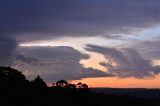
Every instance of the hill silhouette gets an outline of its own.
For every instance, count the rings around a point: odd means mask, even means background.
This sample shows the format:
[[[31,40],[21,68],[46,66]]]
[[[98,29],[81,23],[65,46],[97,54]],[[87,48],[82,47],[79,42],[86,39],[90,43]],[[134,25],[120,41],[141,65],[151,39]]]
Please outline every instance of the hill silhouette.
[[[0,67],[0,106],[118,106],[116,105],[125,106],[159,106],[159,99],[154,99],[150,98],[144,99],[146,98],[139,98],[127,95],[119,95],[111,94],[95,93],[91,92],[87,84],[84,84],[80,82],[76,84],[72,84],[64,80],[60,80],[55,83],[50,87],[48,87],[44,80],[39,76],[37,76],[34,80],[30,81],[26,79],[26,78],[21,72],[10,67]]]

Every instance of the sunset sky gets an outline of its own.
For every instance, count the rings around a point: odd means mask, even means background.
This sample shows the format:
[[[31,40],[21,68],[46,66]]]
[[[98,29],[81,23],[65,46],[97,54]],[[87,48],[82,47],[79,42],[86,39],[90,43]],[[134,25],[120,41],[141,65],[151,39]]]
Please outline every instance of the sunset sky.
[[[160,0],[0,0],[0,66],[11,66],[21,71],[28,79],[32,80],[39,74],[48,84],[58,80],[63,79],[76,83],[80,81],[87,83],[91,87],[104,87],[127,88],[160,88],[160,13]]]

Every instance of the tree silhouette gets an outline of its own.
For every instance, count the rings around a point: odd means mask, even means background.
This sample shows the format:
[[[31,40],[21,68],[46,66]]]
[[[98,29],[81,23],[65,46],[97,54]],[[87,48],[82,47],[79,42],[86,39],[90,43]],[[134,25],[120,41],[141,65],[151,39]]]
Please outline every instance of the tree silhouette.
[[[55,86],[57,84],[53,83],[52,82],[52,86]]]
[[[42,88],[46,88],[48,86],[46,84],[40,76],[38,76],[32,81],[31,82],[33,87],[36,88],[41,89]]]
[[[88,85],[86,84],[82,84],[81,86],[83,87],[81,88],[88,89]]]
[[[76,84],[78,85],[77,86],[79,89],[80,90],[84,92],[89,92],[89,89],[87,84],[83,84],[80,82]]]
[[[59,87],[66,87],[68,84],[68,82],[64,80],[60,80],[56,82],[56,86]]]
[[[67,88],[72,89],[76,89],[77,88],[75,84],[69,84],[68,83]]]
[[[80,81],[78,84],[77,82],[77,87],[79,88],[83,87],[81,86],[82,84]]]
[[[25,87],[26,83],[28,82],[25,78],[25,77],[22,73],[17,70],[13,69],[10,67],[0,67],[0,81],[1,87]]]

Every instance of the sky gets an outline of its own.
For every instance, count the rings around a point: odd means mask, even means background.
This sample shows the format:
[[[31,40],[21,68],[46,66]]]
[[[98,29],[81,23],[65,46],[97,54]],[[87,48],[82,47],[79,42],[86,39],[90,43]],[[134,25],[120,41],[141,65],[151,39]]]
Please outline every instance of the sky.
[[[127,88],[160,88],[160,43],[160,11],[159,0],[84,0],[12,0],[0,0],[0,66],[11,66],[21,71],[28,79],[33,80],[38,74],[49,84],[61,79],[64,79],[76,83],[80,81],[87,83],[91,87],[104,87]]]

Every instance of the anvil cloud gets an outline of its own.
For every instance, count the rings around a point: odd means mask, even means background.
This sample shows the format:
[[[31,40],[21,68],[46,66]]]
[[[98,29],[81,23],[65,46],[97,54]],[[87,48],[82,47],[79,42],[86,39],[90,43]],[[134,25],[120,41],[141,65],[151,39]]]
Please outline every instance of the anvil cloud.
[[[62,72],[54,71],[57,78],[64,77],[67,79],[79,79],[85,77],[90,77],[111,76],[113,75],[121,77],[131,77],[142,78],[146,76],[153,76],[159,72],[152,71],[154,67],[151,62],[154,59],[160,59],[159,51],[159,43],[158,39],[160,34],[157,30],[156,33],[156,37],[153,35],[145,35],[151,38],[146,40],[143,34],[142,38],[140,32],[146,29],[154,28],[159,26],[160,22],[160,5],[159,7],[160,1],[156,0],[87,0],[22,0],[0,0],[0,52],[1,50],[0,59],[0,65],[8,65],[19,64],[23,63],[24,65],[19,65],[22,67],[26,66],[26,64],[30,64],[30,66],[25,68],[30,68],[30,70],[35,70],[32,65],[39,63],[43,58],[45,63],[40,63],[46,68],[36,73],[42,74],[44,71],[47,80],[51,77],[47,75],[52,71],[47,72],[48,66],[45,65],[51,57],[55,60],[54,64],[59,64],[61,68],[51,67],[58,70],[62,70]],[[89,69],[85,68],[81,63],[80,65],[80,60],[89,58],[89,54],[84,54],[74,48],[66,46],[62,47],[55,47],[51,48],[45,47],[33,47],[29,48],[23,47],[18,46],[23,43],[39,41],[55,40],[63,37],[70,38],[78,38],[94,37],[95,41],[92,45],[88,45],[86,52],[94,52],[102,54],[106,57],[105,58],[109,56],[114,61],[119,64],[119,67],[115,67],[110,70],[110,74],[101,71],[90,67]],[[120,47],[109,47],[108,49],[107,40],[105,47],[96,46],[95,44],[101,44],[101,41],[96,41],[96,37],[100,37],[104,39],[112,41],[115,40],[119,43],[120,42],[124,42],[118,46]],[[70,74],[75,69],[79,69],[79,71],[75,71],[76,73],[81,72],[77,76]],[[103,62],[100,64],[107,68],[111,66]],[[118,48],[123,47],[121,46],[125,46],[122,52]],[[56,62],[66,58],[65,62]],[[71,68],[66,69],[66,66],[76,66]],[[92,70],[91,73],[86,72],[86,70]],[[30,74],[34,75],[35,71]],[[140,66],[145,66],[145,70],[143,67]],[[103,48],[100,52],[99,50]],[[83,72],[86,74],[81,74]],[[28,71],[25,72],[28,74]],[[37,70],[41,68],[37,68]]]

